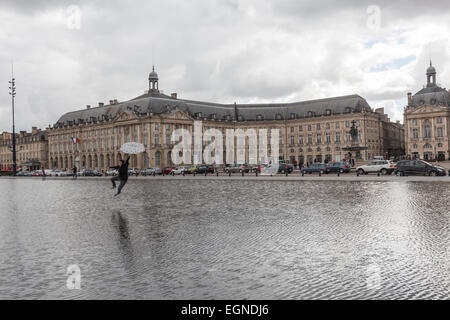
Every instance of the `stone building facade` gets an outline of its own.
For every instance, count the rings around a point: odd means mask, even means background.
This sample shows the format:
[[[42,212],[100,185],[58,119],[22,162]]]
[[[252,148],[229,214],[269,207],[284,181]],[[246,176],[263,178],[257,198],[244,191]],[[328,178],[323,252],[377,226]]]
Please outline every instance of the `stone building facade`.
[[[430,66],[427,70],[427,85],[414,95],[408,92],[408,104],[404,111],[404,119],[406,139],[406,153],[407,157],[413,159],[436,160],[442,161],[450,159],[450,135],[449,131],[450,119],[450,93],[447,89],[439,87],[436,82],[436,70],[430,62]]]
[[[204,131],[210,128],[221,130],[225,135],[226,129],[268,129],[269,135],[272,129],[280,129],[279,152],[280,159],[292,163],[335,161],[343,160],[350,152],[344,150],[352,145],[350,132],[353,120],[358,130],[358,145],[362,151],[353,152],[352,157],[369,160],[378,155],[400,157],[404,151],[404,136],[403,125],[391,122],[382,108],[374,111],[362,97],[355,95],[284,104],[222,104],[179,99],[175,93],[169,96],[159,92],[158,76],[154,70],[149,74],[149,90],[144,94],[129,101],[119,102],[112,99],[108,106],[100,103],[98,107],[70,112],[62,116],[48,131],[50,167],[60,169],[68,169],[76,165],[80,168],[90,168],[104,171],[110,166],[115,165],[122,156],[120,146],[126,142],[139,142],[145,146],[146,151],[136,156],[132,156],[130,166],[139,168],[154,167],[163,167],[172,165],[171,154],[174,144],[171,140],[171,135],[174,129],[185,128],[192,133],[194,121],[202,121]],[[248,162],[248,147],[245,155]]]
[[[16,162],[19,169],[21,168],[27,170],[37,170],[48,166],[48,143],[46,131],[33,127],[31,132],[21,131],[16,134]],[[0,170],[12,170],[13,166],[12,155],[12,133],[4,132],[0,134]]]

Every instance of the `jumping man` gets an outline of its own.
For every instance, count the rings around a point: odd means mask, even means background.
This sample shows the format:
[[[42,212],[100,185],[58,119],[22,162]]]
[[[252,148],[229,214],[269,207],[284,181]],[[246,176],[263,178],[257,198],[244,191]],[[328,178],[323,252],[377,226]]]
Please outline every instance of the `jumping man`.
[[[113,177],[111,180],[113,185],[112,189],[116,189],[116,181],[120,181],[120,182],[117,193],[114,195],[116,196],[120,194],[122,189],[126,183],[128,179],[128,168],[130,156],[129,155],[126,161],[125,161],[121,159],[119,165],[117,166],[111,167],[109,168],[118,170],[118,176]]]

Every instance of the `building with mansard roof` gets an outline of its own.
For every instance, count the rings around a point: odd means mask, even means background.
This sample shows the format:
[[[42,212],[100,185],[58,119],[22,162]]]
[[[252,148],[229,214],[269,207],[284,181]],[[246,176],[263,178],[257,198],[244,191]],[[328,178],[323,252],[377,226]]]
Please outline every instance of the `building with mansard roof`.
[[[404,111],[404,118],[406,141],[406,155],[412,159],[437,160],[441,161],[450,159],[450,148],[449,139],[450,135],[448,130],[450,123],[450,92],[446,89],[439,86],[436,81],[437,77],[437,72],[431,61],[426,73],[427,83],[422,89],[415,94],[408,93],[408,104]]]
[[[147,151],[131,158],[131,166],[142,168],[171,166],[171,151],[174,145],[171,139],[171,132],[178,128],[186,128],[192,132],[194,120],[202,120],[204,130],[214,128],[221,130],[236,129],[281,129],[279,158],[287,162],[302,164],[317,161],[339,161],[350,155],[347,150],[351,145],[350,128],[354,120],[359,131],[358,140],[359,151],[353,152],[352,157],[368,160],[377,155],[390,156],[401,156],[404,151],[403,126],[399,123],[392,123],[381,107],[374,111],[363,97],[354,95],[298,102],[270,104],[225,104],[182,99],[175,94],[165,95],[159,89],[159,78],[154,68],[148,77],[149,89],[142,95],[127,101],[110,100],[109,104],[100,103],[96,108],[91,106],[62,115],[49,130],[49,154],[51,166],[60,169],[70,168],[74,165],[84,168],[103,170],[116,163],[121,156],[119,148],[123,143],[131,141],[142,143]],[[72,143],[72,137],[79,138],[79,144]]]

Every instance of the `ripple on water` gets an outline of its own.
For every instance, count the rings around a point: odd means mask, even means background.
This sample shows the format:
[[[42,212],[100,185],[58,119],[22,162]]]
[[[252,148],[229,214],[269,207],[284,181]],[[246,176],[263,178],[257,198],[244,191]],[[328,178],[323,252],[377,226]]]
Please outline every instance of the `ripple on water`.
[[[168,180],[130,180],[121,195],[115,198],[107,180],[0,180],[0,190],[5,198],[0,207],[0,298],[51,299],[130,299],[134,298],[203,299],[280,299],[448,299],[450,286],[449,253],[450,229],[447,201],[450,189],[447,183],[306,181],[284,182],[280,181]],[[66,290],[66,269],[71,264],[80,265],[82,277],[82,291]]]

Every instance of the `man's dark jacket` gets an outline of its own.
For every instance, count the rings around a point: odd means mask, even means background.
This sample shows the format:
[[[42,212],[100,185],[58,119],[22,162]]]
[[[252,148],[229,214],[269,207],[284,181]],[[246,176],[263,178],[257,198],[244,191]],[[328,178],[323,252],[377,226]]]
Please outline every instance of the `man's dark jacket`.
[[[119,175],[120,179],[125,180],[129,179],[128,178],[128,169],[129,161],[130,157],[127,158],[127,159],[122,165],[118,166],[110,167],[117,170],[118,170]]]

